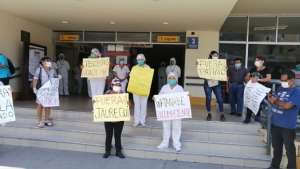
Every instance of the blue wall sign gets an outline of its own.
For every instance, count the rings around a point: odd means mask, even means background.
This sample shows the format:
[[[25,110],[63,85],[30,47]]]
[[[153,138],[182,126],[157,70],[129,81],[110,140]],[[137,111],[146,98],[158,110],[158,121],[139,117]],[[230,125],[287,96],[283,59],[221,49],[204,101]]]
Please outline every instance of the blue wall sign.
[[[187,49],[198,49],[198,37],[187,37]]]

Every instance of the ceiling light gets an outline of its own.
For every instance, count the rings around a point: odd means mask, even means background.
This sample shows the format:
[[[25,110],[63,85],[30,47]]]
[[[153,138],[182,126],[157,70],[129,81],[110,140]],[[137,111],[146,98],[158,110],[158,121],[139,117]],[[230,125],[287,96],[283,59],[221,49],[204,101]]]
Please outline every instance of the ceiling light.
[[[169,25],[169,23],[167,22],[163,22],[163,25]]]
[[[62,21],[62,24],[68,24],[68,22],[66,21]]]
[[[263,30],[276,30],[276,26],[269,26],[265,27],[254,27],[254,31]],[[278,29],[282,30],[287,28],[289,26],[285,25],[282,25],[284,26],[278,26]]]
[[[117,23],[115,22],[110,22],[111,25],[115,25]]]

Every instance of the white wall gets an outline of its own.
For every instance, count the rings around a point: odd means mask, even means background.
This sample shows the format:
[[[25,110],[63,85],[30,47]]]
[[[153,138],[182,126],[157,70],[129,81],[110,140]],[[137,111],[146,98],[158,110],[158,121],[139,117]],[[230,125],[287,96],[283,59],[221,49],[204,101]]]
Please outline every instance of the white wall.
[[[9,58],[13,63],[15,67],[22,67],[23,55],[23,42],[21,42],[21,30],[25,31],[30,32],[30,37],[31,43],[36,43],[34,44],[42,45],[47,47],[47,55],[53,55],[54,51],[52,41],[52,30],[33,23],[17,17],[13,15],[0,11],[0,52]],[[10,81],[10,84],[15,92],[19,92],[21,89],[21,78],[15,78]],[[20,73],[19,69],[16,73]]]
[[[197,71],[195,63],[197,59],[207,59],[211,51],[214,50],[218,51],[219,47],[219,32],[215,31],[214,32],[210,31],[192,31],[192,30],[186,32],[186,37],[198,37],[199,40],[198,45],[199,43],[198,49],[186,49],[185,58],[185,76],[196,76],[198,77]],[[205,97],[203,87],[195,86],[189,86],[185,85],[184,87],[185,91],[189,91],[191,93],[192,97]],[[202,83],[203,85],[203,80],[186,79],[185,77],[185,83]],[[196,34],[192,35],[191,36],[191,32],[193,32]]]

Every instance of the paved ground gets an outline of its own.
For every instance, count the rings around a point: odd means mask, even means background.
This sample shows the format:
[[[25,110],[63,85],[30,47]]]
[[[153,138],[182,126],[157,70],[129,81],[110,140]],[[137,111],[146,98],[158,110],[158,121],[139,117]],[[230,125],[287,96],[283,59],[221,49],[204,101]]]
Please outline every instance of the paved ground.
[[[248,169],[244,167],[240,167],[219,165],[196,163],[194,163],[171,161],[154,160],[134,158],[129,158],[121,159],[111,155],[108,159],[103,159],[101,154],[97,154],[81,152],[68,151],[47,149],[37,148],[33,148],[17,146],[0,145],[0,169],[135,169],[133,168],[142,169],[208,169]]]

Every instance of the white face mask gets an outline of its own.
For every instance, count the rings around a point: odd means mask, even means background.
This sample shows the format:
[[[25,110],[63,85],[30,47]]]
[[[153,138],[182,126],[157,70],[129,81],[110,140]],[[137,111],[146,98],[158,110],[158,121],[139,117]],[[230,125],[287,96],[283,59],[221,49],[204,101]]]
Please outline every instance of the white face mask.
[[[120,65],[123,65],[124,63],[124,61],[120,61]]]
[[[218,56],[213,56],[212,59],[218,59]]]
[[[120,92],[121,91],[121,87],[119,86],[113,86],[113,91],[116,92]]]
[[[287,83],[289,82],[281,82],[281,86],[284,88],[289,88],[291,86]]]
[[[51,62],[46,62],[46,67],[51,67]]]
[[[255,61],[255,63],[254,63],[256,67],[260,67],[262,65],[261,61]]]

